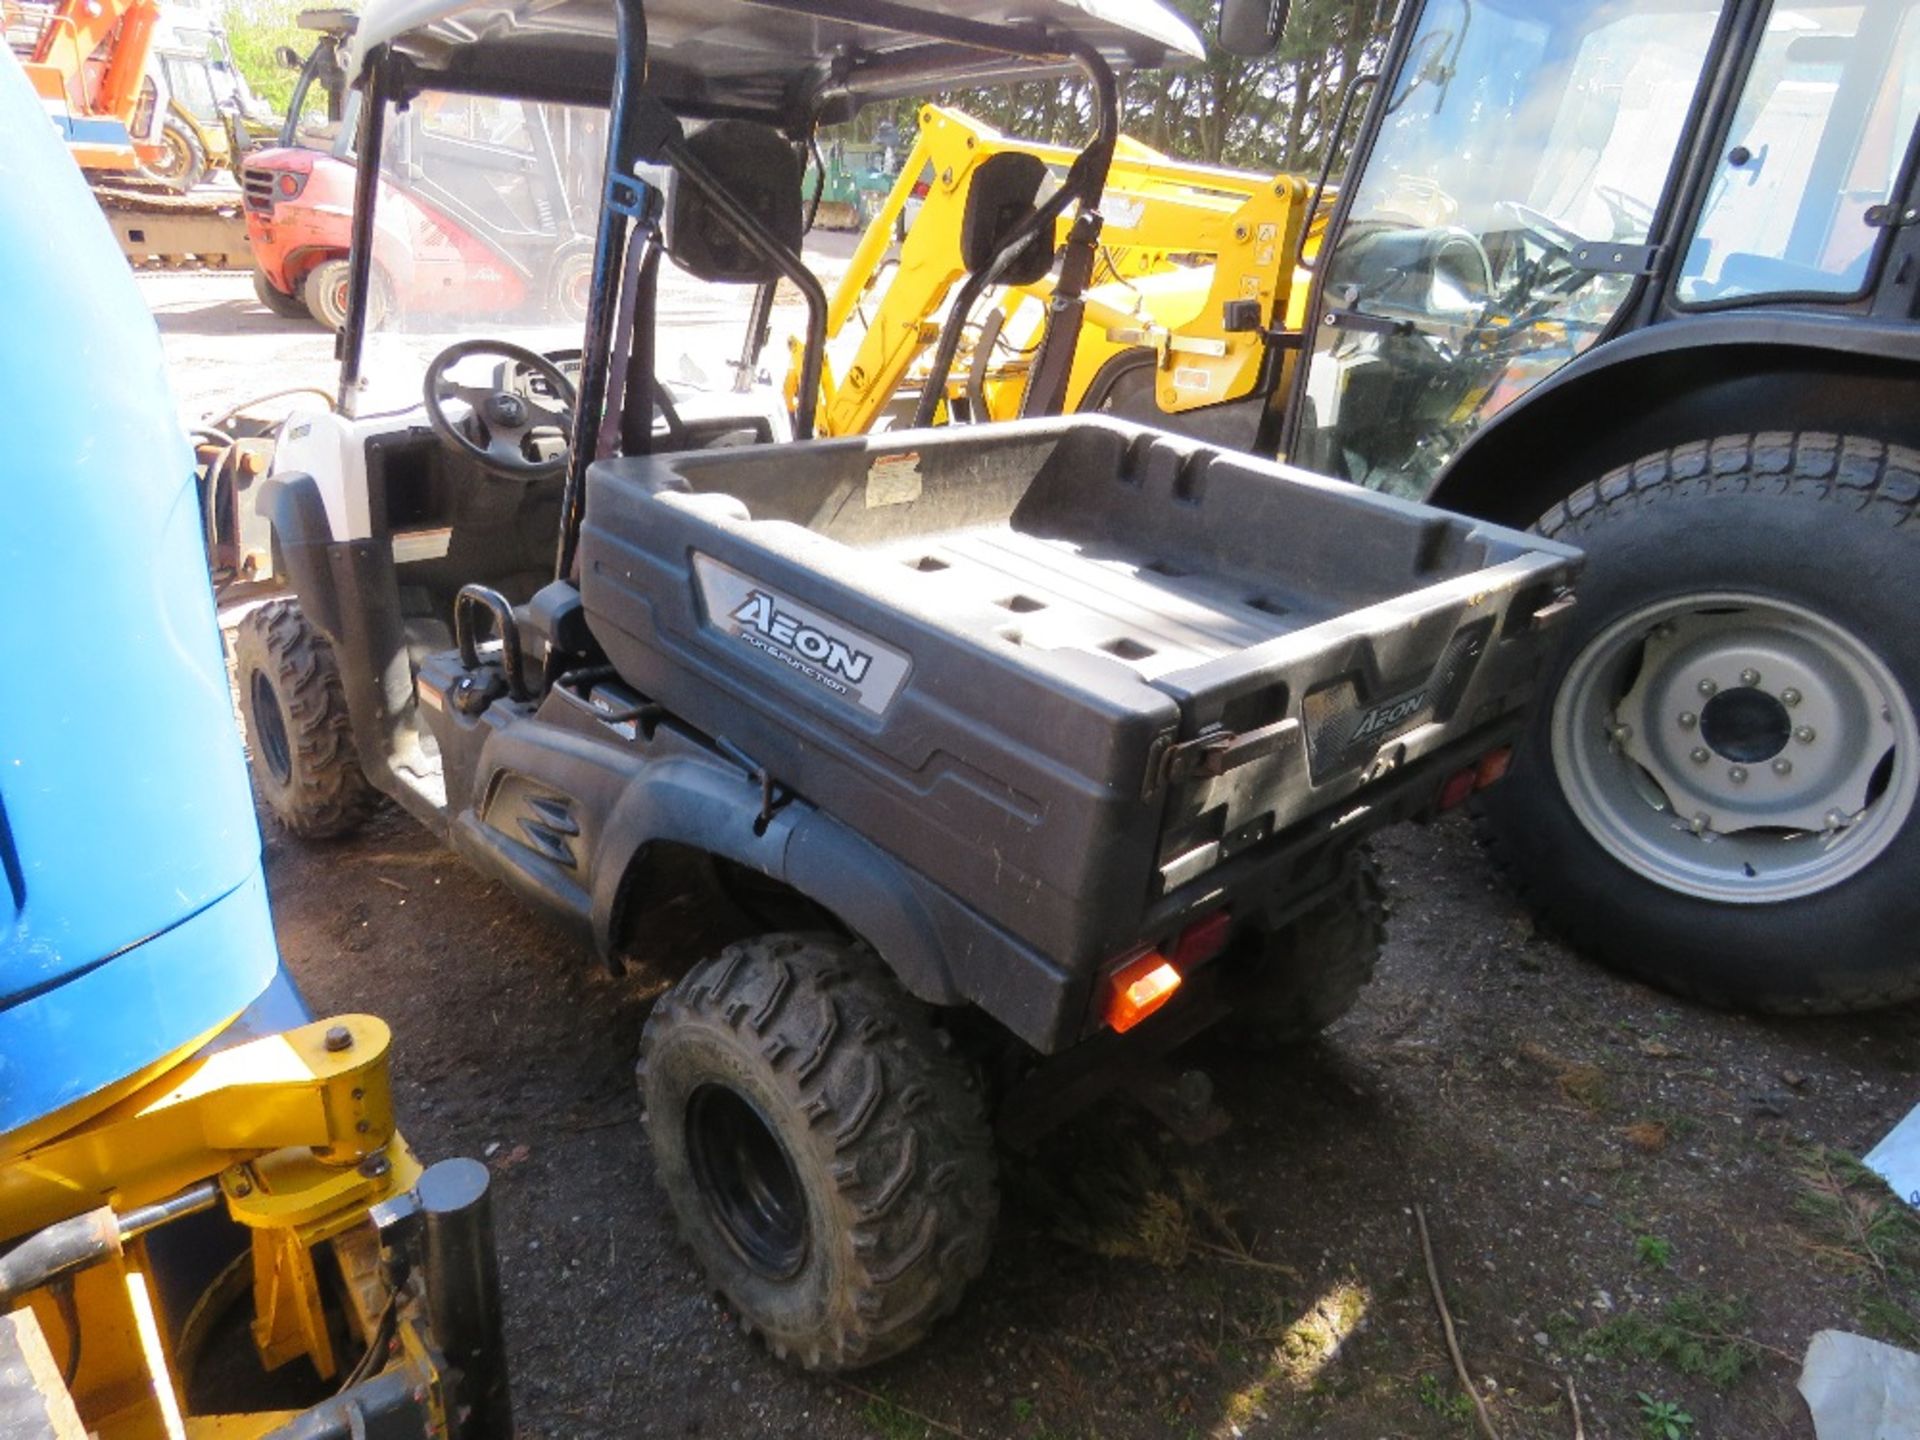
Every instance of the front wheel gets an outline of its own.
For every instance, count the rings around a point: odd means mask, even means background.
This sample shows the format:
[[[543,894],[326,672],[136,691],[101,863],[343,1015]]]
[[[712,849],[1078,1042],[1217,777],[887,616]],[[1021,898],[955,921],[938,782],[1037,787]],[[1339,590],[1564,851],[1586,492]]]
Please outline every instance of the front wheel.
[[[256,266],[253,272],[253,285],[257,299],[271,313],[284,318],[306,318],[310,312],[302,295],[298,293],[290,294],[281,290]]]
[[[152,162],[141,162],[140,171],[143,176],[160,184],[177,194],[186,194],[205,178],[209,163],[205,147],[191,126],[178,116],[169,114],[163,121],[158,141],[164,152],[161,158]]]
[[[1481,811],[1496,857],[1549,922],[1599,959],[1665,987],[1717,1003],[1778,1012],[1862,1010],[1920,995],[1920,893],[1910,881],[1920,860],[1920,721],[1920,631],[1907,616],[1920,570],[1920,454],[1868,439],[1807,432],[1727,436],[1656,453],[1576,491],[1538,523],[1543,533],[1586,549],[1589,562],[1560,670],[1506,781],[1486,794]]]
[[[292,833],[306,839],[337,838],[355,831],[372,811],[378,797],[358,763],[342,686],[331,644],[306,619],[294,600],[269,600],[247,614],[238,625],[234,644],[236,677],[251,766],[258,789],[274,818]]]
[[[335,257],[314,266],[305,276],[301,288],[307,312],[326,329],[336,332],[344,328],[347,322],[350,286],[350,263],[346,257]],[[373,327],[383,321],[390,302],[390,294],[376,271],[367,308],[367,323]]]
[[[978,1083],[917,1002],[900,989],[869,949],[827,936],[772,935],[738,943],[699,965],[655,1004],[644,1030],[638,1080],[657,1174],[686,1241],[745,1329],[763,1336],[776,1355],[815,1370],[843,1370],[874,1363],[909,1347],[954,1306],[987,1259],[997,1202],[993,1147]]]

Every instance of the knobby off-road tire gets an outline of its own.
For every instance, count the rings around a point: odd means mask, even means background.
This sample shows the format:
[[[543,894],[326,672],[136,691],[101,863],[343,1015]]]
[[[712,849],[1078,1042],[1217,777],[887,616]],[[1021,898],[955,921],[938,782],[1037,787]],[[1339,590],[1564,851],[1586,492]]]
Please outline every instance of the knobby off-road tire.
[[[744,1330],[762,1335],[775,1354],[814,1370],[845,1370],[877,1362],[911,1346],[954,1306],[987,1259],[997,1207],[996,1159],[977,1078],[868,949],[835,937],[781,934],[742,941],[699,965],[657,1002],[645,1026],[637,1077],[657,1173],[684,1237]]]
[[[1219,1026],[1221,1040],[1247,1050],[1270,1051],[1307,1042],[1351,1010],[1365,986],[1371,982],[1385,938],[1387,909],[1376,861],[1364,846],[1354,855],[1348,875],[1334,893],[1286,927],[1267,936],[1256,952],[1230,958],[1233,1014]]]
[[[352,739],[346,704],[331,645],[305,618],[294,600],[272,600],[248,613],[239,624],[235,642],[237,680],[253,775],[272,815],[291,833],[307,839],[342,837],[357,828],[372,811],[378,797],[362,771]]]
[[[1912,802],[1920,768],[1914,716],[1920,693],[1920,630],[1911,617],[1920,571],[1920,453],[1857,436],[1776,432],[1720,437],[1656,452],[1578,489],[1537,523],[1542,534],[1582,547],[1589,557],[1565,649],[1507,780],[1487,792],[1477,811],[1494,859],[1536,911],[1576,948],[1651,983],[1716,1004],[1785,1013],[1861,1010],[1920,996],[1920,812]],[[1844,827],[1782,825],[1803,785],[1802,814],[1850,813]]]
[[[253,272],[253,284],[256,296],[265,309],[281,318],[306,319],[310,313],[302,294],[289,294],[278,289],[257,266]]]

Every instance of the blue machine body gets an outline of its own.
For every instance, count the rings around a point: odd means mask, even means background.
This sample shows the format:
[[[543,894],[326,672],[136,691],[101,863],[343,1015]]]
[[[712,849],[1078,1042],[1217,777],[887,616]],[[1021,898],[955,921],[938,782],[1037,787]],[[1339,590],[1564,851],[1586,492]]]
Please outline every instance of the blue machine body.
[[[0,1133],[0,1157],[35,1122],[84,1116],[87,1100],[220,1031],[264,994],[284,997],[261,868],[259,838],[211,596],[192,461],[167,383],[157,330],[96,203],[11,54],[0,59],[0,261],[8,307],[0,333],[0,390],[12,419],[0,458]]]

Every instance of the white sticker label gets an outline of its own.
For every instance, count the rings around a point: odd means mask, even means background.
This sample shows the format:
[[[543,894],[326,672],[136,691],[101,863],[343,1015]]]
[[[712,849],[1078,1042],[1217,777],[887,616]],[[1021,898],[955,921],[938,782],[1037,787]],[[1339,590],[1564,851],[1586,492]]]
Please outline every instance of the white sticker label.
[[[868,509],[910,503],[920,498],[922,489],[919,452],[905,452],[878,456],[870,462],[865,491],[865,502]]]
[[[1124,230],[1136,229],[1144,217],[1146,207],[1143,198],[1109,195],[1102,203],[1100,211],[1105,228]]]
[[[1204,394],[1212,389],[1212,378],[1209,372],[1197,367],[1179,367],[1174,370],[1172,380],[1173,387],[1177,390],[1195,392]]]
[[[876,715],[884,714],[904,682],[911,664],[908,656],[830,616],[805,605],[710,556],[695,553],[692,563],[709,627],[834,696]]]

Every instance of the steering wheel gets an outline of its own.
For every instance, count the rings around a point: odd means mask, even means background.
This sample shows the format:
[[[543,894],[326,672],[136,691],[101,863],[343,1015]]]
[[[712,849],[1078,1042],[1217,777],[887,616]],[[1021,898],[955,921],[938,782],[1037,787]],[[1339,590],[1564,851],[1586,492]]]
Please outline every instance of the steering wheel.
[[[510,479],[531,480],[555,477],[565,469],[565,453],[545,459],[530,456],[527,443],[536,430],[557,428],[563,437],[570,434],[575,391],[561,370],[548,358],[528,349],[500,341],[472,340],[452,344],[435,357],[427,369],[424,385],[424,404],[431,429],[446,446],[476,462],[483,470]],[[447,375],[456,363],[477,355],[506,359],[547,382],[558,402],[542,400],[510,389],[456,384]],[[470,423],[478,438],[448,417],[443,402],[456,398],[470,406]]]
[[[1600,185],[1595,187],[1594,194],[1608,207],[1617,236],[1647,235],[1652,228],[1653,206],[1615,186]]]
[[[1587,238],[1571,230],[1540,211],[1521,202],[1503,199],[1498,204],[1515,216],[1549,249],[1567,256],[1590,243]]]

